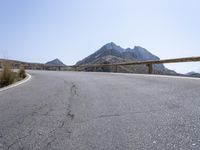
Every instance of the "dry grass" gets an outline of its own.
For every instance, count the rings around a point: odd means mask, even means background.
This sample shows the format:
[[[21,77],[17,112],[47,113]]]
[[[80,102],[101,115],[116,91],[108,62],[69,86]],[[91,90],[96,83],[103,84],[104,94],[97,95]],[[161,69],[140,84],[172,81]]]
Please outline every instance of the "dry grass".
[[[4,62],[2,71],[0,71],[0,88],[6,86],[7,86],[16,82],[26,77],[26,74],[24,68],[20,68],[19,72],[17,73],[12,70],[14,69],[11,69],[11,65],[9,63],[5,63]]]
[[[19,70],[18,73],[19,78],[23,79],[27,76],[26,75],[25,69],[23,65],[21,65]]]
[[[8,63],[6,63],[3,65],[3,69],[1,73],[0,80],[0,85],[1,87],[9,85],[13,83],[15,79],[15,76],[13,71]]]

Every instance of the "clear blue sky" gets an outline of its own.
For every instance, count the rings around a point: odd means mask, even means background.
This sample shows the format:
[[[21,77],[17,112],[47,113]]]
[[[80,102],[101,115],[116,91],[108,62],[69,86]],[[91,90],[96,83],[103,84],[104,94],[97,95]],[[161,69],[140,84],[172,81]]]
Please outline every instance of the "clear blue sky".
[[[61,59],[65,63],[69,65],[73,64],[79,60],[92,53],[105,44],[112,41],[124,48],[128,47],[133,48],[135,45],[144,47],[162,59],[171,58],[193,56],[200,56],[200,0],[0,0],[0,57],[21,60],[31,62],[45,62],[57,58]],[[175,69],[179,72],[186,72],[194,70],[200,72],[200,63],[189,63],[177,65],[166,65],[170,68]]]

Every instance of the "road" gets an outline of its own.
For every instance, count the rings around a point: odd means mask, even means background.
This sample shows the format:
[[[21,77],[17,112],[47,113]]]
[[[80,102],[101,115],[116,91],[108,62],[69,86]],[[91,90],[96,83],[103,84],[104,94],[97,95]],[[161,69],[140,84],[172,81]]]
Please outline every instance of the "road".
[[[187,150],[191,149],[200,150],[200,80],[180,78],[159,77],[144,75],[116,74],[102,73],[66,72],[40,71],[27,71],[32,75],[32,79],[23,84],[5,91],[0,92],[0,150],[13,150],[134,150],[158,150],[162,149],[169,150]]]

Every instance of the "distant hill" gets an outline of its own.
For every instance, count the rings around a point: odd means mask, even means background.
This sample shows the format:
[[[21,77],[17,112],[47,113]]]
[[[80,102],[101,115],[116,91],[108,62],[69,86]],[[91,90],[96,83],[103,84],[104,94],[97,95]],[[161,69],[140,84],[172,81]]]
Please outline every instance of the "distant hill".
[[[133,49],[129,48],[125,49],[119,46],[112,42],[105,45],[98,50],[94,53],[85,58],[77,63],[77,65],[94,64],[103,64],[107,63],[108,64],[124,62],[135,61],[155,60],[160,60],[160,58],[154,55],[146,49],[139,46],[135,46]],[[121,66],[119,70],[119,72],[138,73],[147,73],[147,67],[144,65],[139,65],[135,66]],[[167,69],[163,64],[157,64],[153,65],[154,69],[153,73],[158,74],[178,75],[175,71]],[[105,69],[99,68],[99,71],[105,71]],[[106,71],[110,71],[111,70],[107,67]]]
[[[44,64],[40,63],[33,63],[20,61],[16,60],[6,59],[0,59],[0,65],[2,65],[4,63],[8,63],[12,65],[13,67],[17,66],[15,67],[19,66],[18,67],[21,65],[32,66],[40,66]]]
[[[26,64],[27,62],[20,61],[16,60],[4,59],[0,59],[0,63],[5,63],[6,62],[14,64]]]
[[[13,67],[11,68],[18,69],[21,65],[25,66],[26,69],[30,69],[43,70],[44,68],[43,69],[44,64],[42,63],[37,63],[25,62],[16,60],[4,59],[0,59],[0,67],[1,69],[4,63],[8,63]]]
[[[40,63],[33,63],[20,61],[16,60],[4,59],[0,59],[0,67],[1,69],[4,63],[9,63],[12,67],[12,68],[16,69],[20,67],[21,65],[25,66],[26,69],[31,69],[42,70],[46,69],[47,70],[57,70],[59,69],[55,66],[65,66],[65,64],[64,64],[58,59],[56,59],[47,63],[48,64]],[[61,68],[61,70],[69,70],[72,68],[68,68],[64,67],[66,68]]]
[[[200,78],[200,73],[192,72],[190,72],[185,75],[191,77],[196,77]]]
[[[46,63],[46,65],[55,66],[66,66],[64,63],[57,58],[53,60]]]

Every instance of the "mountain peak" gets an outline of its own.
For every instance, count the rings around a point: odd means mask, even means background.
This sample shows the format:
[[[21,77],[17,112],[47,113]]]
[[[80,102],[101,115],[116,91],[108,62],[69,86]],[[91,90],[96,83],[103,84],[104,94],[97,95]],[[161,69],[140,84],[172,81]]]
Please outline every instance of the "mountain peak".
[[[102,63],[98,60],[102,60],[105,59],[109,56],[111,56],[119,58],[119,59],[124,61],[124,60],[128,61],[143,60],[159,60],[159,58],[151,53],[147,50],[146,49],[139,46],[135,46],[132,50],[131,48],[124,49],[121,47],[117,45],[113,42],[109,42],[111,43],[108,43],[103,46],[98,50],[94,53],[89,56],[78,62],[76,63],[79,64],[87,64],[98,63],[96,62]],[[164,68],[163,65],[162,68]]]
[[[105,48],[107,50],[116,50],[120,52],[123,52],[124,50],[124,49],[117,45],[113,42],[109,42],[111,43],[108,43],[102,47]]]
[[[114,46],[117,46],[114,42],[110,42],[104,45],[105,46],[112,46],[110,47]]]
[[[140,60],[159,60],[160,58],[154,55],[146,49],[140,46],[135,46],[133,50],[133,51],[135,54],[136,58],[138,58]]]
[[[155,56],[157,55],[154,55],[146,49],[142,47],[138,46],[135,46],[133,49],[129,48],[124,49],[113,42],[111,42],[106,44],[98,50],[96,51],[92,54],[76,63],[77,65],[92,64],[96,64],[113,63],[117,63],[134,61],[138,61],[155,60],[159,60],[159,57]],[[122,72],[130,72],[143,73],[147,73],[146,66],[142,65],[138,66],[129,66],[121,67]],[[154,72],[156,72],[162,74],[169,74],[173,75],[177,73],[175,71],[169,70],[162,64],[156,64],[152,67],[154,67]],[[102,69],[103,68],[99,69],[102,70]]]
[[[46,63],[46,65],[59,66],[66,66],[64,63],[57,58],[53,60]]]
[[[57,58],[52,61],[61,61]]]

